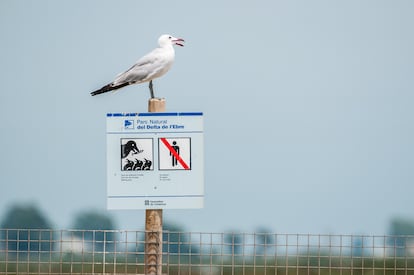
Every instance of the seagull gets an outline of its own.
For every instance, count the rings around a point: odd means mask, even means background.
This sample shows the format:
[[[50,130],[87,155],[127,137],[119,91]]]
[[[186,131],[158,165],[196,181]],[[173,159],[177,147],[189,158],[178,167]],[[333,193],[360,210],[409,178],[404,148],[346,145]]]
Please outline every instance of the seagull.
[[[159,36],[158,42],[159,46],[141,58],[130,68],[116,77],[114,81],[91,93],[92,96],[104,93],[124,87],[133,84],[137,84],[147,82],[149,82],[149,86],[151,98],[154,98],[153,84],[152,80],[161,76],[168,72],[174,61],[175,53],[173,45],[177,45],[183,47],[184,40],[181,38],[177,38],[167,34]]]

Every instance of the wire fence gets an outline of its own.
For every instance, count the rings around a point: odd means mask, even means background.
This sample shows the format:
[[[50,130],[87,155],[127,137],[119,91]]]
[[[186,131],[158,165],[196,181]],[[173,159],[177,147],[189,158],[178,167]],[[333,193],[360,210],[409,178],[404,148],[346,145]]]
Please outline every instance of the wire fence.
[[[339,274],[343,275],[372,274],[414,275],[414,236],[325,235],[303,234],[241,233],[213,233],[175,232],[163,231],[162,274],[253,274],[257,275],[274,274],[298,275],[307,274]],[[84,231],[80,230],[0,229],[0,274],[144,274],[145,260],[144,252],[145,244],[145,231],[103,230]]]

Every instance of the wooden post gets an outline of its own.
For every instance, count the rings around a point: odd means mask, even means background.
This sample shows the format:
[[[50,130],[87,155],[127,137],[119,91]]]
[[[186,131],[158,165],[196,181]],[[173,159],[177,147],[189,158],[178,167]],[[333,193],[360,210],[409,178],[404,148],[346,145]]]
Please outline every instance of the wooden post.
[[[165,106],[166,102],[165,99],[157,98],[150,98],[148,102],[148,112],[165,112]]]
[[[162,209],[146,209],[145,226],[145,275],[162,275],[162,226],[163,222],[162,217]],[[148,103],[148,112],[165,112],[165,99],[151,98]]]

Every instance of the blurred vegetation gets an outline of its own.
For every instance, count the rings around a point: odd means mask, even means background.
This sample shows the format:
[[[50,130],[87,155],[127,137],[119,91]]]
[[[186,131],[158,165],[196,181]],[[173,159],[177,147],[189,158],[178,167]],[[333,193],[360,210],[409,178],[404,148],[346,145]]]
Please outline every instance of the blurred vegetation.
[[[388,238],[388,245],[395,247],[395,254],[398,256],[404,256],[406,252],[406,247],[414,244],[407,244],[407,239],[403,236],[410,235],[414,235],[414,221],[398,217],[391,220],[389,232],[389,235],[393,237]]]
[[[213,235],[186,232],[182,225],[164,221],[163,232],[163,246],[164,260],[163,273],[174,274],[329,274],[354,274],[378,274],[383,275],[414,274],[414,253],[413,249],[414,221],[402,218],[391,219],[388,235],[381,244],[376,244],[377,239],[371,239],[365,236],[352,236],[350,243],[343,243],[340,252],[330,249],[325,251],[317,246],[305,246],[292,246],[296,250],[291,252],[283,251],[279,254],[275,249],[286,249],[287,239],[282,239],[286,244],[278,244],[279,239],[269,228],[258,227],[253,234],[243,234],[233,230]],[[144,273],[144,232],[137,232],[134,239],[130,240],[121,232],[116,231],[116,225],[112,218],[105,213],[90,210],[78,213],[72,222],[72,230],[65,230],[56,239],[55,231],[51,230],[51,223],[36,205],[13,205],[7,212],[1,221],[0,250],[0,274],[31,274],[46,273],[50,274],[85,273],[121,273],[140,274]],[[62,249],[63,242],[81,244],[80,248]],[[373,250],[374,244],[384,248],[381,255],[375,255]],[[62,240],[65,233],[69,240]],[[196,234],[195,242],[192,234]]]
[[[116,229],[115,223],[114,223],[112,218],[108,215],[97,211],[85,211],[77,214],[73,223],[73,229],[84,230],[82,231],[74,231],[75,236],[83,240],[89,241],[94,244],[93,250],[98,251],[112,251],[114,248],[114,244],[116,240],[116,234],[113,232],[106,232],[103,230],[112,230]]]
[[[1,228],[10,229],[6,231],[1,231],[1,239],[8,239],[6,249],[12,251],[20,252],[31,251],[49,251],[54,249],[52,240],[54,239],[52,231],[46,229],[51,229],[51,225],[43,213],[34,205],[13,205],[6,214],[1,224]],[[34,229],[32,230],[14,230],[16,229]]]
[[[1,221],[0,228],[19,229],[53,229],[52,224],[44,213],[34,204],[15,204],[10,207]],[[115,230],[117,227],[112,217],[105,212],[94,210],[87,210],[77,214],[72,223],[71,229],[88,230]],[[391,219],[389,227],[388,235],[394,236],[403,235],[414,235],[414,219],[410,219],[398,217]],[[272,236],[272,230],[264,227],[258,227],[255,231],[262,238],[258,242],[265,244],[269,244],[273,243]],[[240,241],[236,237],[238,230],[230,230],[224,235],[227,243],[237,246]],[[167,223],[164,223],[164,230],[172,232],[180,232],[184,231],[183,226],[173,223]],[[98,237],[98,239],[105,239],[102,237]]]

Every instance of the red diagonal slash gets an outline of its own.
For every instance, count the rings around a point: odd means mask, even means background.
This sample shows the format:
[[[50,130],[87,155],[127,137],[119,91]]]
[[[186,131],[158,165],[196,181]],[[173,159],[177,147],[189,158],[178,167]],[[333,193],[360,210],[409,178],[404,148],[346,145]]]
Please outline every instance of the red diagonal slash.
[[[160,139],[163,143],[174,156],[177,160],[182,166],[185,170],[189,170],[190,169],[189,167],[180,156],[175,150],[169,143],[166,139],[167,138],[160,138]]]

